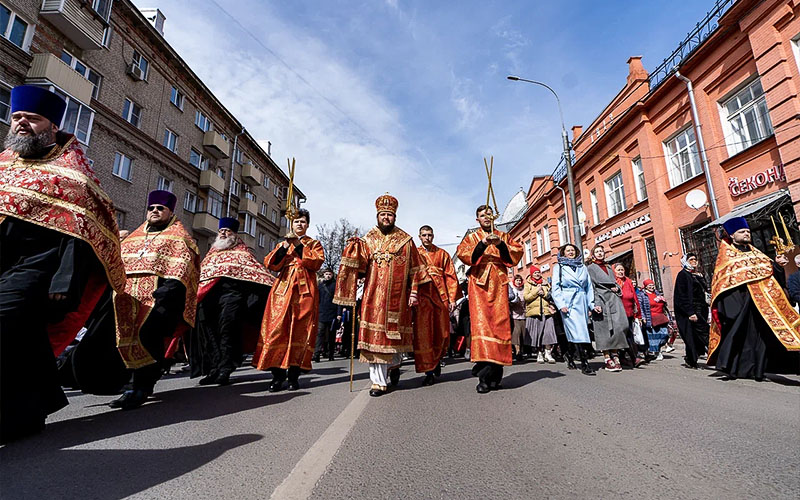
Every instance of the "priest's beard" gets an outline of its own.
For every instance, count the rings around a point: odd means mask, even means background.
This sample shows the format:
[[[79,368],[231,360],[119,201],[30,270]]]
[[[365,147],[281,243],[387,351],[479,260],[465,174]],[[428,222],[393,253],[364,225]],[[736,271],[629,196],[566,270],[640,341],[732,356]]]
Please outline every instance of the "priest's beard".
[[[226,250],[232,248],[236,243],[236,237],[232,235],[224,238],[222,238],[218,235],[212,245],[212,248],[216,250]]]
[[[22,157],[33,157],[42,155],[51,145],[55,143],[55,135],[49,128],[35,135],[19,135],[10,129],[4,143],[5,148],[10,149],[18,154]]]
[[[379,222],[378,225],[379,230],[385,235],[390,233],[394,228],[395,226],[393,223],[384,225],[383,224]]]

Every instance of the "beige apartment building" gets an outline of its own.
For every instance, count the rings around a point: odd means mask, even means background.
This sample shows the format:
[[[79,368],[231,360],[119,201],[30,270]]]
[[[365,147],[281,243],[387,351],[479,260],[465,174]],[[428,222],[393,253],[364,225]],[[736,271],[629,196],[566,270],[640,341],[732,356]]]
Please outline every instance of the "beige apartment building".
[[[115,203],[120,229],[135,229],[144,219],[147,192],[154,189],[168,189],[178,196],[177,215],[193,234],[204,254],[215,235],[219,218],[227,215],[240,218],[242,237],[261,259],[273,248],[289,224],[283,216],[289,178],[243,126],[212,93],[163,37],[164,17],[160,10],[139,10],[128,0],[0,0],[0,134],[8,133],[10,88],[24,83],[45,86],[62,95],[69,103],[61,127],[79,138],[103,186]],[[296,201],[304,201],[304,194],[295,186]]]

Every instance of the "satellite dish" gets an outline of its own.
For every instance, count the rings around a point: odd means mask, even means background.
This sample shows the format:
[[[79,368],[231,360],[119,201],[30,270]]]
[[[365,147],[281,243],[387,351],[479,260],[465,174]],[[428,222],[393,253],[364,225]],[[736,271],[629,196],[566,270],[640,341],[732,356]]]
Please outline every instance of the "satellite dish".
[[[685,200],[686,204],[691,208],[697,210],[702,208],[707,205],[707,196],[705,192],[699,189],[694,189],[686,194]]]

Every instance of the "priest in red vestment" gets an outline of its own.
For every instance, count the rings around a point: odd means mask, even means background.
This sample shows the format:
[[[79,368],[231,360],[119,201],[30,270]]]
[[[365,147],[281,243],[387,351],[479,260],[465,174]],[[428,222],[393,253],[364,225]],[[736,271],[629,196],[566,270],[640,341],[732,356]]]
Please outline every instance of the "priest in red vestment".
[[[413,334],[412,310],[418,303],[418,286],[431,280],[411,236],[395,225],[398,200],[387,194],[376,199],[377,225],[362,238],[351,238],[344,249],[334,298],[334,302],[340,305],[355,307],[358,276],[366,276],[360,313],[359,336],[360,361],[368,363],[372,385],[369,395],[376,397],[384,394],[390,384],[395,386],[399,383],[401,354],[413,350],[412,340]]]
[[[479,382],[476,388],[478,393],[486,393],[493,389],[499,389],[504,366],[512,365],[511,334],[509,313],[507,268],[516,266],[522,255],[522,247],[513,241],[508,234],[493,228],[494,213],[489,206],[483,205],[476,209],[476,219],[480,227],[465,237],[457,248],[457,255],[460,260],[471,267],[468,272],[468,290],[471,327],[471,361],[475,363],[473,374],[478,376]]]
[[[422,244],[418,250],[431,281],[419,287],[418,300],[414,323],[414,360],[417,373],[426,373],[423,385],[432,385],[441,373],[440,361],[446,352],[449,343],[450,315],[455,308],[455,303],[461,295],[457,277],[451,257],[447,252],[433,244],[434,234],[432,227],[424,224],[419,231],[419,237]]]

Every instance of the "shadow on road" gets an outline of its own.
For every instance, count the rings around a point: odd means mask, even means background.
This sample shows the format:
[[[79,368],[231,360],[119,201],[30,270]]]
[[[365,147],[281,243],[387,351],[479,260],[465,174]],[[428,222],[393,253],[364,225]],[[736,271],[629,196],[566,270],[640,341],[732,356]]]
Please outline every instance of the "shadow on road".
[[[256,434],[241,434],[222,438],[203,444],[176,448],[155,450],[122,450],[116,449],[94,450],[63,450],[49,451],[47,457],[41,457],[33,463],[26,460],[16,461],[3,457],[2,486],[2,498],[37,498],[86,499],[92,498],[121,499],[186,474],[214,460],[229,450],[261,440],[263,436]],[[49,433],[48,438],[55,437]]]
[[[565,376],[564,373],[548,370],[534,370],[532,371],[520,371],[512,373],[502,379],[502,386],[507,389],[512,389],[521,387],[539,380],[557,378]]]

